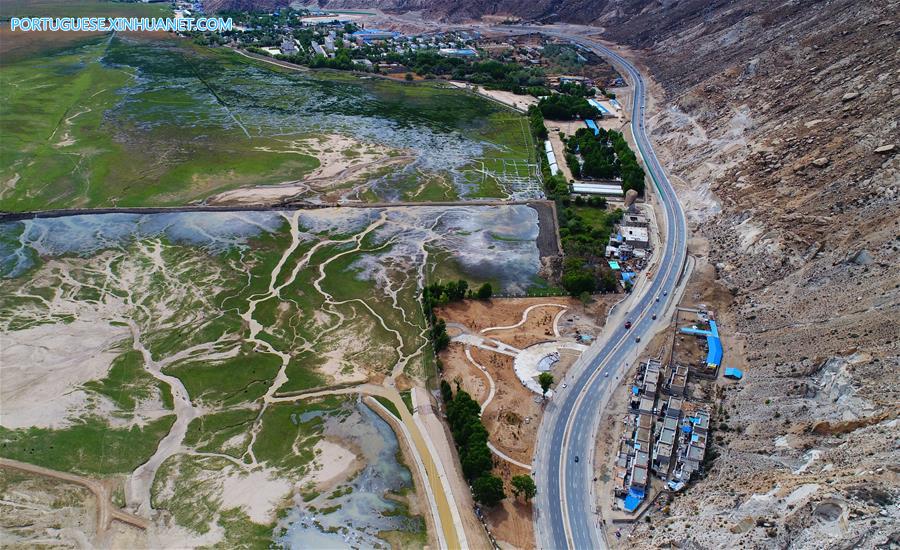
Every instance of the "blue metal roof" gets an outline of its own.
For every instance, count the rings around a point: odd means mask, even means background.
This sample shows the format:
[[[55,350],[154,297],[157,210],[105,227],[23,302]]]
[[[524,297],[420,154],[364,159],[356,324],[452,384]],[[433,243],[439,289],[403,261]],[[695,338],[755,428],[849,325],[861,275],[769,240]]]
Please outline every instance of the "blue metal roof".
[[[724,373],[726,377],[731,378],[738,380],[742,379],[743,375],[742,371],[736,368],[726,368]]]
[[[645,498],[645,493],[642,488],[630,487],[628,495],[623,499],[624,509],[628,512],[634,512]]]
[[[723,349],[719,335],[716,322],[710,319],[710,330],[706,330],[689,327],[680,328],[680,332],[687,334],[691,334],[701,336],[706,336],[708,346],[707,365],[716,367],[720,366],[723,356]]]
[[[603,114],[609,114],[609,111],[598,102],[596,100],[592,99],[588,99],[588,103],[592,106],[594,107]]]
[[[586,118],[585,123],[589,129],[593,131],[594,135],[598,135],[599,133],[599,129],[594,121]]]

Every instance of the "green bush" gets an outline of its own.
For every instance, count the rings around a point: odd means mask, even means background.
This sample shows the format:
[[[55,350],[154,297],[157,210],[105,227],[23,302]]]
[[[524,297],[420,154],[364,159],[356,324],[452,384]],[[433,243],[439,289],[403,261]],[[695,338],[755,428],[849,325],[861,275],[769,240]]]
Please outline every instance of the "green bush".
[[[473,484],[473,489],[476,501],[488,507],[493,507],[505,498],[505,493],[503,489],[503,481],[498,477],[491,475],[486,475],[477,479]]]

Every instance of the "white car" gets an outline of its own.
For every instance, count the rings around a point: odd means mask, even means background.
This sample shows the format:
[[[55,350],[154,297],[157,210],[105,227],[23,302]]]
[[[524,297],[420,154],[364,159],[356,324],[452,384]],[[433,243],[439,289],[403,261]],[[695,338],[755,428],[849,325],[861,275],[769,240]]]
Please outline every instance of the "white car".
[[[604,373],[604,377],[608,377],[609,376],[609,372],[607,371],[605,372]]]

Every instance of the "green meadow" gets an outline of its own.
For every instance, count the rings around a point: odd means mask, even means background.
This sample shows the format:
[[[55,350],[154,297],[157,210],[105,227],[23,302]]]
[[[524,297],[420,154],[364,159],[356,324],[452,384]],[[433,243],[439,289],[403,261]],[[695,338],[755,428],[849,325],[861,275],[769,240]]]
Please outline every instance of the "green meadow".
[[[73,47],[0,64],[0,125],[3,129],[3,144],[0,148],[0,209],[14,211],[69,207],[175,205],[196,202],[230,189],[302,180],[320,166],[321,159],[297,142],[332,133],[387,147],[391,154],[409,156],[413,161],[367,174],[366,191],[358,196],[364,200],[450,200],[462,197],[508,197],[530,176],[533,150],[523,117],[473,95],[433,83],[410,84],[329,71],[295,73],[253,61],[224,48],[210,49],[171,36],[142,37],[94,36]]]

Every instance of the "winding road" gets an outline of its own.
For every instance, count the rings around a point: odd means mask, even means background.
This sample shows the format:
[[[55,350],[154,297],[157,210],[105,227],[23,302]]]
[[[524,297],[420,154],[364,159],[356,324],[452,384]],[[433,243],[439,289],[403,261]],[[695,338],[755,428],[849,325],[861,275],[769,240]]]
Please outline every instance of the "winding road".
[[[656,266],[653,280],[647,281],[623,304],[633,325],[628,331],[620,321],[610,326],[605,338],[600,339],[585,352],[574,368],[567,389],[558,392],[548,408],[541,427],[533,468],[539,489],[535,510],[535,534],[538,548],[607,548],[607,542],[603,532],[593,493],[593,451],[601,413],[621,378],[659,327],[652,314],[662,317],[679,287],[687,258],[687,228],[684,212],[676,197],[674,189],[654,152],[645,128],[646,91],[643,77],[634,65],[614,51],[604,45],[567,31],[542,27],[525,27],[512,30],[537,31],[577,43],[612,62],[628,80],[633,90],[631,129],[640,155],[651,178],[664,214],[663,245]]]

